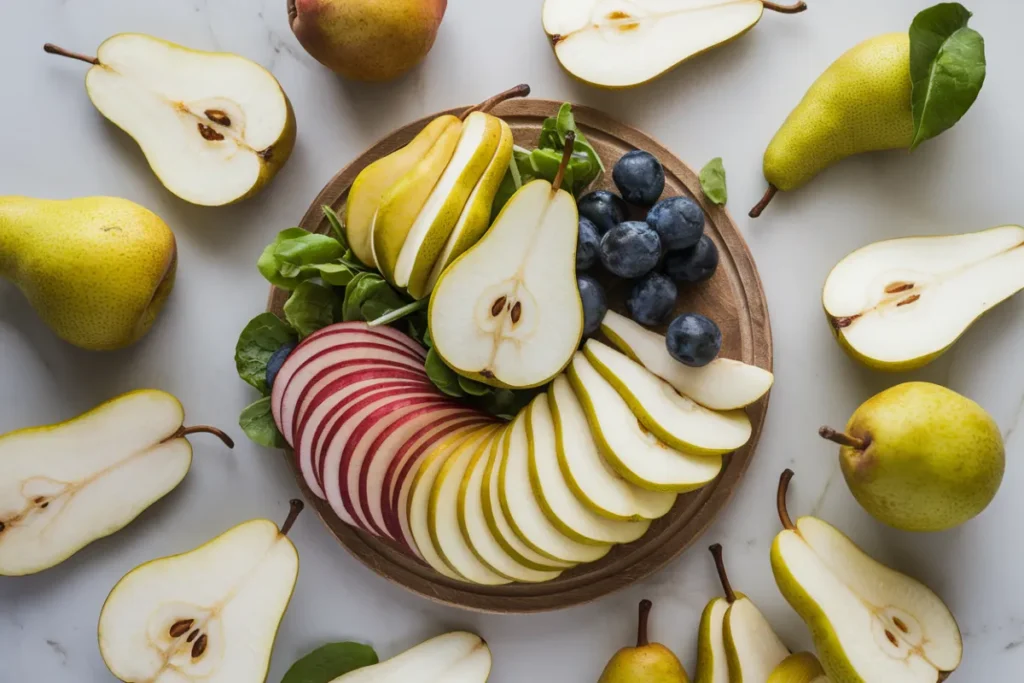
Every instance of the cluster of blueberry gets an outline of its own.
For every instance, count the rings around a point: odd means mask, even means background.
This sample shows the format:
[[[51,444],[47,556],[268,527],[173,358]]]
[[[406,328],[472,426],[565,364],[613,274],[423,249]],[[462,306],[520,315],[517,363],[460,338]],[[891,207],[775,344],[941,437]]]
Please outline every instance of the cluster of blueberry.
[[[709,279],[718,267],[719,257],[715,243],[704,233],[705,217],[699,205],[690,198],[681,196],[660,199],[665,185],[664,168],[656,157],[645,151],[635,150],[624,155],[614,166],[612,178],[621,195],[602,190],[591,192],[578,200],[580,218],[576,266],[585,319],[584,334],[595,334],[608,308],[603,288],[597,279],[585,273],[599,264],[611,275],[634,281],[626,305],[630,318],[641,324],[650,326],[663,324],[674,309],[680,285],[689,285]],[[716,357],[721,347],[721,332],[713,321],[699,314],[685,313],[670,322],[666,336],[668,349],[672,356],[687,366],[704,366]],[[644,221],[628,220],[628,205],[649,208]]]

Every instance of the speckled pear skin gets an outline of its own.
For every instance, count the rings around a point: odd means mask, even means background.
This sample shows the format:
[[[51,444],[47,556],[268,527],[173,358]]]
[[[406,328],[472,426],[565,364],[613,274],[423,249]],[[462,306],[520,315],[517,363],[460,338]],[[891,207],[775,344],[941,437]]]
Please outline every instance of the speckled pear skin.
[[[662,644],[653,643],[646,646],[633,648],[622,648],[608,663],[598,683],[688,683],[689,679],[677,657]]]
[[[825,168],[848,156],[864,152],[892,149],[910,149],[914,130],[911,100],[910,55],[909,35],[905,32],[886,34],[871,38],[855,46],[840,57],[818,78],[772,139],[764,156],[763,169],[766,180],[780,190],[787,191],[799,188]]]
[[[56,334],[73,345],[90,350],[113,350],[132,345],[149,330],[173,286],[177,260],[174,234],[160,218],[143,207],[121,198],[95,197],[66,200],[47,200],[16,196],[0,197],[0,276],[18,285],[39,315]]]

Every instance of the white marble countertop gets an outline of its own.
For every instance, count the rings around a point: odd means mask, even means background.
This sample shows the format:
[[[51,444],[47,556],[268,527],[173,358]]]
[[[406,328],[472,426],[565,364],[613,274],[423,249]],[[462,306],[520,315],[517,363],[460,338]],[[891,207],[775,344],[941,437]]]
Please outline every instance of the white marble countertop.
[[[101,604],[116,580],[140,562],[191,548],[249,517],[282,517],[297,488],[282,457],[246,442],[235,421],[253,394],[235,375],[232,351],[240,328],[264,306],[267,288],[253,264],[275,232],[294,224],[326,180],[364,148],[398,126],[435,111],[480,99],[517,82],[530,82],[536,96],[592,105],[648,132],[694,166],[721,155],[729,172],[731,207],[760,267],[773,320],[777,382],[758,454],[730,506],[695,548],[649,580],[591,604],[550,614],[492,617],[439,606],[387,583],[347,554],[312,513],[301,517],[292,535],[303,559],[298,585],[278,637],[269,681],[278,681],[294,659],[326,641],[353,639],[372,643],[384,658],[445,629],[468,628],[486,636],[496,656],[491,683],[590,683],[614,650],[632,639],[637,600],[654,599],[653,635],[674,649],[692,672],[699,610],[718,588],[706,544],[723,542],[735,585],[753,597],[791,646],[809,647],[807,631],[774,587],[767,555],[777,525],[772,506],[777,474],[788,465],[798,472],[791,507],[832,520],[875,557],[926,581],[949,602],[965,634],[966,658],[954,681],[1010,681],[1024,668],[1024,553],[1021,538],[1024,439],[1013,430],[1024,422],[1024,296],[1007,303],[984,318],[941,360],[904,378],[876,373],[854,364],[831,339],[819,306],[820,285],[834,263],[851,249],[885,237],[969,231],[1024,220],[1024,129],[1021,124],[1024,4],[1005,0],[970,0],[974,25],[986,38],[990,71],[980,99],[958,127],[914,152],[870,155],[845,161],[793,195],[779,197],[756,224],[744,215],[764,190],[759,161],[769,138],[815,77],[844,50],[870,35],[904,29],[929,0],[808,1],[812,9],[796,17],[768,16],[748,35],[634,91],[604,92],[576,83],[559,70],[540,27],[540,0],[451,0],[435,47],[423,65],[398,82],[374,87],[345,83],[304,53],[287,26],[284,0],[9,0],[0,4],[0,66],[4,96],[0,116],[0,193],[60,198],[102,194],[125,196],[159,213],[176,231],[181,256],[177,289],[153,332],[132,350],[100,355],[78,351],[54,338],[12,285],[0,284],[0,432],[69,418],[122,391],[158,387],[180,396],[192,420],[228,426],[240,443],[232,453],[198,438],[193,471],[182,486],[122,532],[92,545],[56,568],[26,579],[0,579],[0,680],[56,683],[112,680],[98,653],[95,628]],[[300,136],[285,171],[261,195],[236,207],[208,209],[187,205],[162,189],[134,143],[95,112],[83,89],[84,65],[43,55],[46,40],[88,53],[112,33],[141,31],[198,48],[238,52],[272,69],[294,103]],[[978,401],[994,415],[1007,437],[1008,470],[1000,495],[984,514],[957,531],[913,536],[883,527],[860,509],[843,483],[833,448],[815,436],[820,423],[842,424],[864,398],[910,377],[940,382]]]

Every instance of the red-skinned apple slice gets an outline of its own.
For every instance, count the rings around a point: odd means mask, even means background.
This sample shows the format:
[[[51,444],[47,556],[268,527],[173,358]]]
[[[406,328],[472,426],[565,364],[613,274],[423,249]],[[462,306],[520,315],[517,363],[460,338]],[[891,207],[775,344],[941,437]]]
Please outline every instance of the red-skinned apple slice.
[[[350,322],[337,323],[318,330],[307,337],[304,341],[351,330],[368,331],[387,336],[398,342],[410,350],[424,358],[427,352],[419,343],[407,335],[392,327],[384,325],[371,327],[367,323],[360,321],[348,321]]]

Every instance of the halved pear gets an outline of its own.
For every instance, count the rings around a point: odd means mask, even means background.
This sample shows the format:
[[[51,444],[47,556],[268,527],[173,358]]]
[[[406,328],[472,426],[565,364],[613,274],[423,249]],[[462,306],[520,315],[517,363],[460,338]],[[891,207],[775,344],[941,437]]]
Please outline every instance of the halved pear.
[[[178,485],[188,473],[192,460],[192,448],[185,436],[204,431],[217,435],[231,448],[233,442],[220,431],[209,427],[183,427],[184,411],[177,398],[158,390],[139,390],[119,396],[74,419],[56,425],[19,430],[0,437],[0,575],[23,575],[39,572],[63,561],[91,542],[118,531]]]
[[[606,518],[589,509],[573,492],[559,466],[557,453],[555,424],[550,411],[548,395],[540,394],[527,407],[525,416],[529,450],[529,468],[530,484],[538,502],[550,521],[565,535],[582,543],[627,543],[635,540],[644,534],[650,526],[650,520],[625,521]]]
[[[790,6],[781,6],[771,2],[754,0],[546,0],[543,9],[543,26],[550,39],[559,62],[573,76],[593,85],[611,88],[623,88],[641,84],[653,79],[692,57],[741,36],[759,21],[765,8],[792,14],[807,9],[802,1]]]
[[[660,440],[644,427],[618,392],[594,368],[582,352],[578,352],[569,367],[567,375],[586,416],[595,441],[608,461],[622,477],[640,487],[658,491],[684,492],[701,488],[716,478],[722,468],[722,457],[717,455],[700,455],[673,449]]]
[[[242,523],[192,551],[147,562],[126,574],[114,587],[102,607],[98,628],[100,653],[111,672],[123,681],[174,681],[178,683],[261,683],[265,680],[278,627],[290,600],[298,574],[299,562],[297,550],[286,536],[302,507],[301,501],[293,500],[290,514],[280,529],[270,520],[258,519]]]
[[[871,367],[901,372],[923,366],[940,356],[984,313],[1024,288],[1024,227],[1008,225],[979,232],[959,235],[905,238],[876,242],[853,252],[838,263],[826,279],[822,299],[830,325],[843,348],[858,360]]]
[[[543,385],[562,371],[577,347],[582,336],[583,314],[575,276],[575,257],[578,229],[578,214],[573,196],[560,188],[560,178],[573,148],[570,140],[555,185],[545,180],[535,180],[520,188],[503,208],[490,230],[441,274],[430,301],[428,317],[434,348],[446,364],[462,374],[494,386],[521,388]]]
[[[196,50],[143,34],[125,33],[110,37],[99,46],[96,58],[84,57],[47,44],[47,52],[80,59],[94,65],[86,75],[86,90],[97,110],[137,141],[154,173],[168,190],[186,201],[199,205],[218,206],[237,202],[258,192],[287,161],[294,145],[296,130],[294,112],[278,81],[264,67],[237,55]]]
[[[792,655],[782,662],[772,673],[769,677],[767,683],[830,683],[819,661],[811,652],[800,652]]]
[[[674,387],[677,391],[710,410],[730,410],[742,408],[760,399],[771,388],[774,378],[772,373],[762,368],[731,359],[719,358],[702,367],[690,367],[676,361],[667,351],[665,337],[644,327],[624,316],[609,310],[602,321],[601,332],[620,351]]]
[[[939,683],[960,665],[963,652],[961,633],[950,610],[934,592],[919,582],[879,563],[867,555],[848,538],[826,522],[812,517],[802,517],[793,523],[786,508],[786,494],[793,472],[786,470],[780,480],[778,500],[779,516],[785,529],[775,537],[771,551],[771,566],[780,591],[809,627],[821,662],[831,681],[885,681],[889,683]]]
[[[722,412],[712,411],[679,394],[672,386],[626,356],[591,338],[585,345],[584,351],[591,364],[620,394],[640,422],[661,440],[672,447],[690,452],[710,455],[730,452],[744,445],[750,438],[752,427],[747,415],[741,410]]]
[[[567,378],[560,374],[549,387],[549,405],[555,427],[557,456],[561,470],[568,485],[577,498],[595,512],[611,519],[636,521],[657,519],[669,513],[677,497],[673,492],[652,491],[636,486],[619,475],[603,456],[591,432],[586,415]]]
[[[698,659],[694,683],[730,683],[730,676],[728,658],[725,648],[723,629],[725,615],[729,607],[727,598],[713,598],[706,606],[700,620],[698,636]]]
[[[361,668],[334,679],[331,683],[440,683],[486,683],[491,667],[491,656],[488,646],[479,636],[466,632],[452,632],[426,641],[390,659],[372,666]]]
[[[413,223],[399,253],[394,275],[394,285],[405,289],[416,299],[424,298],[430,291],[427,286],[435,263],[442,252],[458,221],[472,192],[479,182],[494,156],[502,137],[501,120],[488,114],[477,111],[469,114],[462,125],[460,136],[453,155]]]
[[[404,147],[374,162],[362,170],[353,182],[346,199],[345,214],[345,234],[350,247],[359,260],[370,266],[377,266],[373,257],[372,236],[373,219],[386,192],[421,160],[446,128],[459,119],[451,115],[441,115],[432,120]]]

